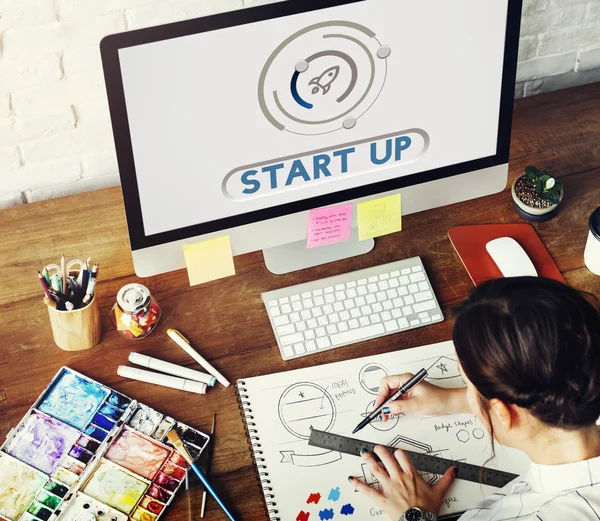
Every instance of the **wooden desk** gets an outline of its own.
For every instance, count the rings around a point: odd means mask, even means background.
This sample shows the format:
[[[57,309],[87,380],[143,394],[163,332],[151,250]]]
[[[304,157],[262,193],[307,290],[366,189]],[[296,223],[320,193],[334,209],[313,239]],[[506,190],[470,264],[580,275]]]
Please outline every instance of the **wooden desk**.
[[[237,276],[191,288],[184,270],[142,280],[134,276],[121,196],[119,187],[13,208],[0,212],[0,318],[2,341],[0,351],[0,440],[16,424],[60,367],[64,364],[200,429],[209,430],[213,411],[218,411],[218,420],[213,481],[228,503],[239,513],[238,520],[265,520],[265,516],[233,389],[218,386],[205,397],[125,380],[116,375],[117,366],[126,363],[129,351],[136,350],[193,368],[196,364],[165,335],[169,326],[180,330],[231,380],[407,348],[450,339],[452,321],[414,330],[284,363],[280,357],[260,296],[262,292],[416,255],[421,255],[446,314],[473,289],[469,278],[446,236],[450,226],[483,223],[522,223],[513,210],[509,192],[405,217],[403,232],[377,239],[376,248],[368,255],[283,276],[274,276],[265,269],[261,251],[235,258]],[[516,101],[510,165],[510,182],[532,163],[563,177],[566,193],[561,211],[554,220],[534,226],[569,284],[600,295],[600,279],[584,268],[583,255],[590,214],[600,203],[600,83]],[[104,334],[101,343],[91,351],[67,353],[54,346],[36,272],[46,263],[56,262],[63,252],[70,258],[91,255],[102,267],[97,293],[100,302]],[[120,338],[109,323],[109,313],[119,288],[129,282],[140,282],[148,286],[162,306],[163,316],[158,328],[149,338],[137,343]],[[166,516],[170,520],[187,520],[186,504],[180,496]],[[207,514],[210,521],[226,519],[212,500]]]

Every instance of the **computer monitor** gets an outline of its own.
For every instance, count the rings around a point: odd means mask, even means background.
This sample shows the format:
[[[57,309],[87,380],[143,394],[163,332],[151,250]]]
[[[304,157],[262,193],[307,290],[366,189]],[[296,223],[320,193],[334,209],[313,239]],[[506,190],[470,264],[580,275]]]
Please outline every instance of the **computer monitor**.
[[[234,255],[263,249],[271,271],[282,272],[371,249],[372,243],[355,241],[308,251],[306,244],[308,210],[329,205],[361,201],[401,191],[403,215],[501,191],[506,186],[521,7],[522,0],[291,0],[283,2],[108,36],[100,46],[136,274],[146,276],[185,267],[182,245],[220,235],[229,234]]]

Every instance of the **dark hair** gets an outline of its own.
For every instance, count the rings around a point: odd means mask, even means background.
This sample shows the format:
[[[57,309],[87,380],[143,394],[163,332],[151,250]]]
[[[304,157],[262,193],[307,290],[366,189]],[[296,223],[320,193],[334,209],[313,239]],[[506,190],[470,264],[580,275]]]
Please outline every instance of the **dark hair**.
[[[453,329],[453,338],[458,358],[465,374],[477,389],[484,416],[491,428],[488,403],[493,397],[526,409],[545,425],[566,429],[576,429],[593,425],[600,416],[600,307],[595,297],[550,279],[531,277],[516,277],[493,280],[482,284],[455,311],[456,320]]]

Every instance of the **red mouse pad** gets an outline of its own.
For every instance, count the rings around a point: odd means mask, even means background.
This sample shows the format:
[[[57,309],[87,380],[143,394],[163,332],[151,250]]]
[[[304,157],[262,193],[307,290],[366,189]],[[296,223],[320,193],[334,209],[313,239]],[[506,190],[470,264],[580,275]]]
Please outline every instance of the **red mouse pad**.
[[[490,279],[501,278],[502,274],[489,254],[486,249],[486,243],[501,237],[510,237],[517,241],[530,258],[539,276],[553,279],[565,283],[562,275],[532,226],[525,224],[498,224],[490,225],[460,226],[449,229],[448,234],[451,242],[475,285],[478,285]]]

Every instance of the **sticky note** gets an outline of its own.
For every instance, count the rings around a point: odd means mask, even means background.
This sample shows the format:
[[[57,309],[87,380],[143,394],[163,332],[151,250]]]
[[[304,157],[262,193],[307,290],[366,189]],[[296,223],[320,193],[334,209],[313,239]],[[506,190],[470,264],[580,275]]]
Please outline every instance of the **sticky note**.
[[[370,238],[381,236],[396,232],[402,230],[401,209],[401,194],[396,194],[390,196],[360,203],[357,206],[357,216],[359,236],[359,240],[364,240]]]
[[[235,274],[233,258],[229,235],[215,238],[188,245],[184,245],[183,250],[189,278],[191,286],[226,277]]]
[[[352,218],[353,204],[349,204],[340,206],[314,209],[309,211],[309,217],[307,235],[307,247],[310,248],[347,241],[350,237],[352,225]]]

